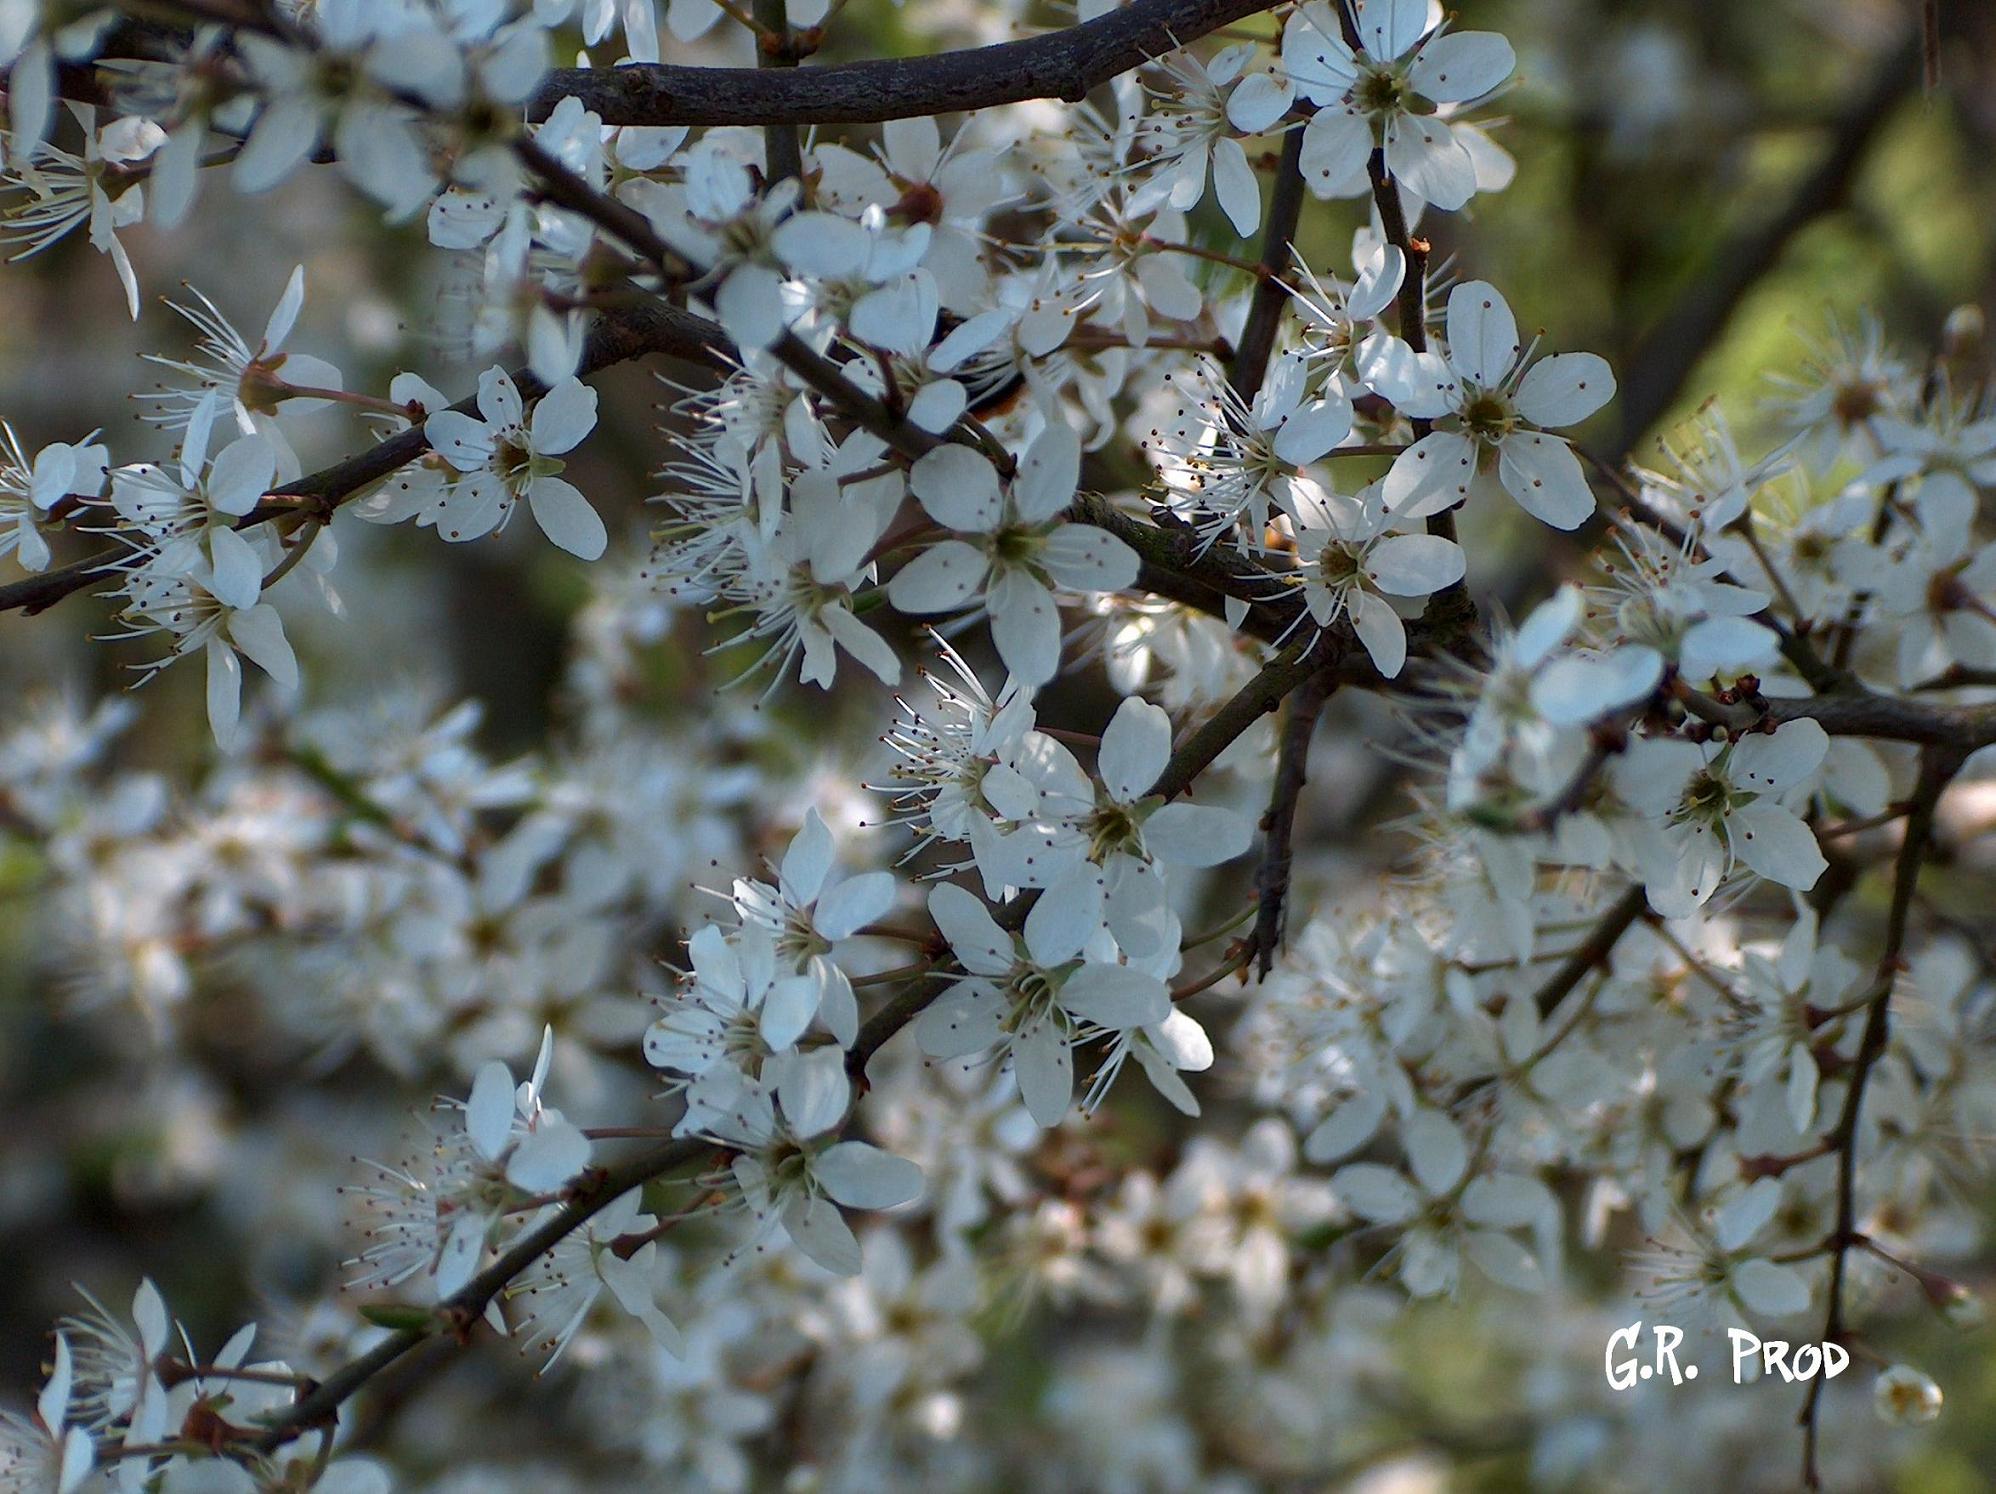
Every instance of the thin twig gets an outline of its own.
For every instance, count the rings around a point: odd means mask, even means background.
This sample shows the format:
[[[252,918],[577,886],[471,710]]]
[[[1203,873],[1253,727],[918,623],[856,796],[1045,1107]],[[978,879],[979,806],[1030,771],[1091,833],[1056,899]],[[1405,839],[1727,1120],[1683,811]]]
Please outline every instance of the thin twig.
[[[1836,1219],[1830,1238],[1830,1274],[1823,1341],[1840,1343],[1847,1332],[1844,1298],[1849,1248],[1860,1239],[1856,1229],[1856,1170],[1862,1108],[1872,1071],[1887,1050],[1890,1030],[1890,1002],[1900,973],[1914,894],[1935,821],[1938,802],[1969,754],[1957,746],[1930,746],[1921,753],[1918,777],[1910,801],[1906,827],[1895,863],[1887,926],[1857,1054],[1852,1063],[1841,1110],[1828,1139],[1837,1157]],[[1810,1489],[1821,1488],[1818,1453],[1821,1396],[1824,1379],[1813,1379],[1798,1418],[1804,1434],[1803,1480]]]
[[[1249,941],[1261,978],[1267,978],[1286,933],[1287,900],[1293,864],[1293,836],[1302,790],[1306,782],[1309,744],[1335,684],[1322,672],[1307,677],[1289,697],[1288,711],[1280,737],[1276,771],[1268,810],[1263,818],[1264,848],[1256,876],[1257,902],[1255,925]]]
[[[650,306],[603,315],[591,329],[578,370],[585,375],[651,353],[661,353],[720,366],[733,345],[717,324],[655,300]],[[237,523],[242,529],[299,513],[298,499],[309,500],[321,517],[365,493],[430,449],[422,425],[416,425],[328,468],[286,484],[281,493],[269,495]],[[108,568],[127,557],[124,549],[110,548],[72,564],[0,586],[0,611],[40,612],[102,580]],[[533,399],[545,390],[524,367],[512,375],[524,398]],[[477,414],[475,396],[452,407],[464,413]]]

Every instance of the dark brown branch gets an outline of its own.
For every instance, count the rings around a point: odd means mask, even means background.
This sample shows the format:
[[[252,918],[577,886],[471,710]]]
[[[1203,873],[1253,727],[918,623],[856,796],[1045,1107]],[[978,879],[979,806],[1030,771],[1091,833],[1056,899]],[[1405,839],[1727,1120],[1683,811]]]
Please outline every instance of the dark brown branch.
[[[855,1084],[863,1084],[867,1067],[875,1053],[898,1031],[917,1016],[964,973],[959,966],[947,965],[926,970],[906,983],[903,990],[863,1024],[846,1058],[846,1072]]]
[[[1996,704],[1950,706],[1864,692],[1846,692],[1801,699],[1767,700],[1767,717],[1777,723],[1805,717],[1817,721],[1831,735],[1865,737],[1971,750],[1996,743]]]
[[[1311,676],[1334,665],[1344,648],[1337,635],[1326,633],[1307,645],[1299,643],[1287,647],[1180,745],[1149,792],[1170,799],[1186,791],[1199,774],[1262,716],[1277,709],[1281,702]]]
[[[1015,42],[930,55],[778,71],[657,64],[550,71],[529,107],[531,118],[544,118],[565,97],[575,97],[609,124],[758,126],[869,122],[974,110],[1046,97],[1078,101],[1097,85],[1243,17],[1271,8],[1272,0],[1133,0],[1129,5],[1086,23]]]
[[[1541,985],[1532,998],[1542,1018],[1549,1016],[1588,973],[1606,963],[1619,941],[1642,915],[1647,905],[1647,889],[1638,883],[1630,887],[1606,909],[1586,939],[1572,951],[1555,972]]]
[[[1257,281],[1228,378],[1243,403],[1252,403],[1261,386],[1290,295],[1282,276],[1289,268],[1305,190],[1300,161],[1304,129],[1292,124],[1283,142],[1266,217],[1259,263],[1265,273]]]
[[[1672,697],[1698,719],[1736,731],[1747,731],[1804,718],[1814,720],[1832,736],[1854,736],[1973,751],[1996,743],[1996,702],[1976,705],[1935,705],[1919,699],[1874,693],[1859,686],[1811,697],[1726,701],[1690,688],[1677,681]]]
[[[767,32],[758,38],[757,67],[766,73],[774,69],[795,69],[798,59],[791,45],[787,0],[753,0],[752,16]],[[793,123],[765,123],[764,132],[768,176],[772,182],[802,178],[803,166],[798,129]]]
[[[1308,750],[1317,724],[1335,685],[1322,671],[1305,679],[1289,698],[1288,712],[1280,737],[1277,766],[1268,810],[1263,820],[1264,850],[1256,875],[1257,907],[1250,947],[1262,978],[1269,974],[1286,934],[1286,907],[1293,862],[1293,833],[1302,791],[1306,782]]]

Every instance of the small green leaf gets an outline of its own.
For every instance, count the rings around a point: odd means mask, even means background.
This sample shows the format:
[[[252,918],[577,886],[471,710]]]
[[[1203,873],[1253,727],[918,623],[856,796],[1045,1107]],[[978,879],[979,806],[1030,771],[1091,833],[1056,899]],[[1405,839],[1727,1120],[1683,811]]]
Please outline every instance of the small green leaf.
[[[422,1332],[434,1326],[434,1315],[432,1310],[407,1304],[391,1303],[363,1304],[359,1309],[360,1315],[371,1323],[391,1330]]]

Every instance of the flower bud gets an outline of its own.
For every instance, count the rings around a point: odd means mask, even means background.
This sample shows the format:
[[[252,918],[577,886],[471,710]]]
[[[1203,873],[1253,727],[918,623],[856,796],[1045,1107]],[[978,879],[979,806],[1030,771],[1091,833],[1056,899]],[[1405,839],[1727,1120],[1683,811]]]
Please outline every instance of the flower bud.
[[[1941,1390],[1929,1376],[1913,1367],[1901,1364],[1892,1366],[1881,1373],[1874,1383],[1874,1407],[1881,1419],[1897,1425],[1924,1425],[1937,1419],[1944,1399]]]
[[[1956,1284],[1954,1289],[1939,1307],[1942,1316],[1952,1326],[1966,1331],[1982,1327],[1988,1321],[1988,1309],[1981,1296],[1969,1288]]]

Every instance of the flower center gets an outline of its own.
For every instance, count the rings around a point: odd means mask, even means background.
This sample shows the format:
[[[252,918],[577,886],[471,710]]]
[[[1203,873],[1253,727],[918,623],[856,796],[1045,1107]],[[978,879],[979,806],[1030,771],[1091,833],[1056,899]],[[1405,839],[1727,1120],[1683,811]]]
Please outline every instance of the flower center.
[[[1416,97],[1402,72],[1388,64],[1376,64],[1360,75],[1353,87],[1352,98],[1358,108],[1369,115],[1386,116],[1407,112]]]
[[[1334,588],[1348,584],[1355,580],[1360,571],[1358,555],[1351,549],[1339,543],[1333,542],[1325,545],[1318,557],[1317,566],[1324,585]]]
[[[1087,822],[1090,843],[1088,855],[1090,860],[1099,864],[1111,854],[1120,851],[1138,854],[1141,848],[1140,819],[1130,806],[1111,801],[1101,804]]]
[[[1866,379],[1857,379],[1839,385],[1834,391],[1832,399],[1832,411],[1840,426],[1849,429],[1861,425],[1881,408],[1881,388],[1876,382]]]
[[[1496,391],[1480,391],[1473,394],[1461,409],[1461,428],[1481,442],[1493,445],[1503,440],[1516,427],[1517,419],[1510,401]]]
[[[915,182],[908,187],[891,211],[893,216],[909,224],[938,222],[942,216],[944,201],[941,191],[930,182]]]
[[[1721,822],[1728,810],[1751,802],[1756,795],[1738,792],[1726,778],[1708,769],[1697,774],[1688,785],[1673,817],[1678,823],[1700,820],[1715,824]]]

